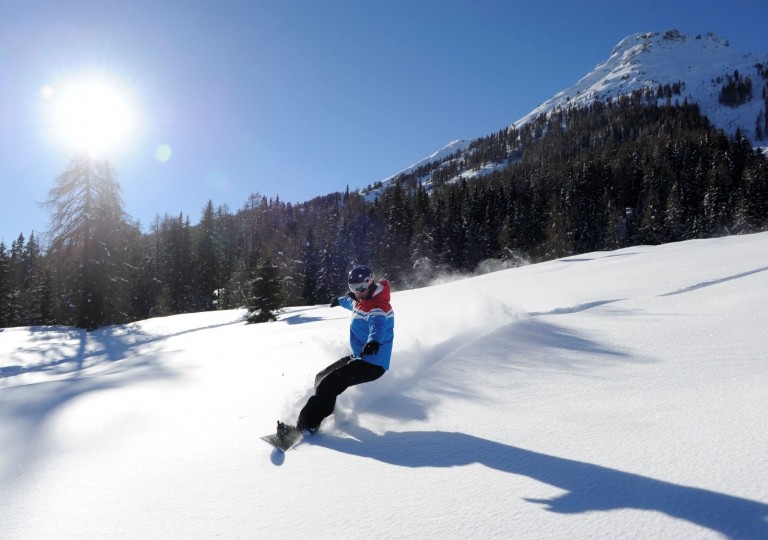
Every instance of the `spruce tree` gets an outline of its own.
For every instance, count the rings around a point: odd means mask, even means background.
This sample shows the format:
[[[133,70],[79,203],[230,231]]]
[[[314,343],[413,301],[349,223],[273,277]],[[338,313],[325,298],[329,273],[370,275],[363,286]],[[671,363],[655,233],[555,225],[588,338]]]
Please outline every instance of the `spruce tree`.
[[[194,311],[195,306],[194,297],[195,279],[190,226],[189,218],[180,214],[177,219],[166,218],[163,229],[164,234],[163,257],[164,281],[167,297],[170,303],[170,308],[173,313],[188,313]]]
[[[249,313],[246,319],[248,323],[258,323],[276,320],[282,305],[282,288],[279,268],[266,258],[258,267],[250,288],[250,296],[246,302]]]
[[[201,310],[209,310],[213,308],[214,295],[217,288],[218,267],[217,246],[213,202],[209,200],[203,212],[202,218],[198,227],[197,256],[196,261],[197,265],[196,278],[195,305]]]
[[[10,268],[10,258],[8,254],[4,243],[0,241],[0,328],[10,326],[10,299],[11,291]]]
[[[318,277],[320,274],[320,267],[319,254],[315,243],[315,239],[313,229],[309,227],[302,250],[302,273],[303,277],[302,290],[302,299],[308,304],[322,303],[329,299],[322,295],[318,281]]]
[[[22,325],[41,324],[41,295],[43,284],[43,267],[42,252],[34,234],[32,232],[23,250],[21,261],[19,291],[19,304],[22,315]]]
[[[23,278],[23,261],[25,245],[25,239],[23,234],[20,234],[18,238],[12,243],[9,259],[9,279],[10,285],[8,295],[8,322],[9,326],[20,326],[26,323],[26,319],[21,306],[21,293]]]

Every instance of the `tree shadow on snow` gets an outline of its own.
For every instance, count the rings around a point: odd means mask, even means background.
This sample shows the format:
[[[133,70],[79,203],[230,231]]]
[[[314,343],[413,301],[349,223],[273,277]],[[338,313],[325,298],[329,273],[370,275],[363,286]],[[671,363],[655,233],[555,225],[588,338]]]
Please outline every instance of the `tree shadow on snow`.
[[[0,485],[20,478],[30,471],[36,460],[42,459],[46,452],[44,443],[50,421],[66,406],[83,396],[128,385],[132,382],[175,378],[180,374],[165,367],[158,352],[167,336],[157,337],[135,330],[126,330],[122,327],[108,327],[92,332],[77,329],[60,327],[38,328],[34,327],[29,331],[38,336],[25,351],[26,355],[37,357],[39,361],[0,366],[0,378],[6,378],[11,383],[2,388],[0,396],[0,423],[8,436],[0,448],[0,465]],[[29,373],[44,373],[49,377],[16,384],[14,378]],[[145,346],[154,343],[157,347],[153,349]]]
[[[278,319],[281,322],[291,325],[303,324],[317,322],[330,319],[327,314],[328,306],[327,304],[322,304],[298,309],[292,308],[286,313],[281,314]],[[345,315],[344,317],[330,317],[333,319],[345,319],[349,317]],[[320,311],[319,315],[308,314],[314,311]]]
[[[768,266],[764,266],[753,270],[744,272],[730,276],[728,276],[710,281],[696,284],[669,293],[658,295],[661,297],[672,296],[694,291],[699,289],[721,284],[730,281],[753,275],[762,272],[768,271]]]
[[[78,376],[83,370],[98,364],[118,364],[132,359],[125,368],[147,367],[154,362],[153,348],[160,351],[169,339],[210,329],[243,324],[241,319],[219,323],[203,325],[163,334],[148,333],[133,325],[106,326],[90,332],[83,329],[59,326],[33,326],[28,328],[33,337],[31,341],[34,345],[25,347],[24,355],[37,355],[39,362],[0,365],[0,378],[9,377],[35,372],[46,372],[53,375],[67,375]],[[0,359],[0,362],[14,361],[12,354],[9,359]]]
[[[286,323],[290,325],[294,325],[311,323],[326,320],[322,317],[315,317],[309,316],[302,314],[295,314],[293,315],[280,317],[279,320]]]
[[[631,509],[660,512],[674,518],[684,520],[733,538],[768,538],[768,504],[693,487],[684,486],[596,465],[535,452],[456,432],[427,431],[391,432],[379,435],[358,426],[345,425],[343,429],[355,438],[344,438],[321,434],[305,440],[310,444],[403,467],[453,467],[477,463],[507,473],[526,476],[568,492],[549,499],[525,499],[530,502],[544,505],[548,511],[564,514],[578,514],[587,512]]]

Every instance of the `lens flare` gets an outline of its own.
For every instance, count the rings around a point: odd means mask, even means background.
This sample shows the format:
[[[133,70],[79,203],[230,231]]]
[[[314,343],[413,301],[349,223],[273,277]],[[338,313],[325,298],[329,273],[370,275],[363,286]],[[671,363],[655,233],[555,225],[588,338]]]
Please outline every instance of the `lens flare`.
[[[48,100],[52,98],[54,94],[54,91],[52,86],[48,85],[43,85],[40,90],[40,94],[43,99]]]
[[[164,163],[170,160],[172,156],[172,148],[167,144],[160,144],[155,151],[155,157],[158,162]]]

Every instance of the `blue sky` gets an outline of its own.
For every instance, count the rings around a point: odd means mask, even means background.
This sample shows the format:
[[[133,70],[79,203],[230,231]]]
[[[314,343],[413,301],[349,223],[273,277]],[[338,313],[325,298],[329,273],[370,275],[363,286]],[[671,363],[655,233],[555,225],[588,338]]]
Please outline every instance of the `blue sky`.
[[[58,82],[96,72],[112,80],[131,103],[135,133],[111,159],[122,186],[126,212],[146,230],[156,215],[184,213],[196,224],[208,199],[237,211],[253,192],[295,203],[335,191],[359,188],[387,177],[436,151],[452,140],[487,135],[519,119],[561,89],[567,88],[605,59],[618,41],[632,33],[676,29],[689,34],[716,32],[742,52],[768,52],[768,5],[764,0],[681,2],[551,2],[399,0],[249,1],[67,1],[3,0],[0,4],[0,239],[8,248],[19,233],[46,232],[50,213],[39,206],[72,155],[53,135],[43,89],[57,89]]]

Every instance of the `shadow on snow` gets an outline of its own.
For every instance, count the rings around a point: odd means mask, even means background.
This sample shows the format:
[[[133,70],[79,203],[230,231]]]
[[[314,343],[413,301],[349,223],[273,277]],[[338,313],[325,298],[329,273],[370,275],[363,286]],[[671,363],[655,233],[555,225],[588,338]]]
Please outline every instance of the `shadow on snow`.
[[[163,342],[170,338],[223,326],[242,324],[240,320],[216,324],[211,324],[160,335],[146,333],[133,325],[104,327],[91,332],[81,329],[66,327],[30,327],[29,331],[35,338],[36,346],[26,348],[24,354],[37,354],[41,361],[33,363],[0,366],[0,379],[35,372],[48,372],[54,375],[75,374],[96,364],[117,362],[140,356],[151,356],[151,352],[143,347]]]
[[[680,485],[605,467],[535,452],[460,433],[435,431],[389,432],[379,435],[358,426],[353,413],[347,421],[335,424],[337,428],[347,432],[352,438],[335,437],[329,434],[322,434],[305,440],[309,444],[402,467],[452,467],[478,463],[499,471],[528,477],[566,491],[564,495],[547,499],[525,499],[530,502],[543,505],[549,511],[564,514],[630,509],[660,512],[731,537],[768,538],[768,504],[698,488]],[[471,370],[475,364],[488,368],[489,361],[496,364],[495,369],[547,369],[573,371],[599,364],[618,362],[648,362],[626,351],[618,350],[588,336],[535,318],[505,324],[482,335],[467,332],[426,350],[400,352],[413,362],[415,369],[404,378],[394,377],[392,382],[368,389],[356,397],[367,411],[405,419],[426,419],[430,408],[435,406],[435,392],[427,398],[409,397],[409,390],[418,384],[428,388],[430,368],[448,359]],[[477,392],[470,393],[460,384],[448,389],[440,379],[441,393],[468,399]],[[585,304],[566,311],[574,313],[614,302],[609,300]],[[473,344],[479,339],[483,340],[482,352],[475,356]]]
[[[682,294],[704,288],[716,285],[745,277],[766,271],[768,271],[768,266],[765,266],[752,270],[710,281],[696,284],[669,293],[658,295],[661,297],[672,296]]]
[[[0,484],[23,476],[44,453],[46,427],[58,411],[75,400],[92,393],[126,386],[135,380],[168,379],[179,376],[161,363],[163,343],[169,338],[227,324],[240,324],[241,320],[223,324],[209,325],[162,335],[149,334],[132,325],[107,327],[92,332],[66,327],[30,327],[34,344],[24,350],[21,354],[35,356],[39,361],[13,364],[14,356],[10,357],[11,365],[0,366],[0,378],[12,382],[0,391],[0,418],[2,424],[10,427],[9,439],[0,448],[0,461],[8,465],[4,470],[0,467]],[[52,378],[14,384],[14,378],[29,373],[44,373]],[[105,367],[109,368],[109,377],[102,376]]]
[[[343,428],[355,438],[344,438],[321,434],[305,441],[309,444],[402,467],[453,467],[477,463],[502,472],[524,476],[566,491],[563,495],[549,499],[525,499],[530,502],[543,505],[551,512],[570,514],[627,509],[659,512],[717,532],[732,538],[768,538],[768,504],[694,487],[684,486],[588,463],[557,457],[507,445],[461,433],[436,431],[390,432],[379,435],[358,426],[347,425]]]

